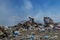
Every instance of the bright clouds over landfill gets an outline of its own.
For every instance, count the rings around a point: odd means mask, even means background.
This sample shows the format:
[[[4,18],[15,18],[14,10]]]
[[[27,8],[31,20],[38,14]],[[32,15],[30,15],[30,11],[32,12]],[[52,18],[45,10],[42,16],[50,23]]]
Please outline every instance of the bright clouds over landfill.
[[[41,22],[43,21],[43,17],[46,16],[51,17],[54,21],[59,22],[60,22],[60,0],[0,0],[0,25],[10,25],[8,26],[13,25],[14,25],[18,23],[23,20],[27,20],[27,16],[28,18],[30,16],[35,18],[35,20],[37,20]]]

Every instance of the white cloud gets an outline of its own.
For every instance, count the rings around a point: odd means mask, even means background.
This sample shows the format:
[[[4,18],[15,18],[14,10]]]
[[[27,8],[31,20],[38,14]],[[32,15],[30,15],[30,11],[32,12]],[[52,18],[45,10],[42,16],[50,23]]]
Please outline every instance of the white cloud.
[[[8,21],[8,25],[14,25],[19,23],[21,21],[19,20],[23,20],[18,16],[13,16],[9,17]]]
[[[24,0],[24,7],[29,10],[33,8],[32,4],[30,0]]]
[[[21,7],[18,8],[18,6],[15,6],[12,8],[11,7],[13,3],[10,3],[9,0],[8,1],[0,0],[0,25],[2,23],[3,24],[5,22],[5,25],[13,25],[16,24],[22,20],[25,20],[27,17],[31,16],[31,17],[34,17],[35,18],[35,20],[39,20],[41,22],[42,21],[43,22],[43,18],[44,16],[48,16],[55,20],[57,19],[57,20],[60,19],[60,15],[59,14],[60,12],[58,13],[58,9],[57,10],[54,8],[54,9],[51,8],[51,9],[48,10],[48,9],[46,9],[47,12],[44,12],[43,9],[40,7],[38,8],[36,7],[36,9],[35,10],[36,10],[36,14],[35,11],[33,11],[33,6],[30,0],[23,0],[23,2],[24,4],[21,5]],[[46,7],[48,7],[48,4],[46,3],[42,5],[46,8]],[[55,14],[51,14],[56,11],[56,13],[58,13],[57,15],[59,16],[56,16]],[[20,12],[21,14],[23,14],[23,15],[21,15],[23,18],[20,17],[20,16],[18,16]],[[10,6],[10,8],[9,7]],[[16,8],[15,8],[16,7]],[[54,11],[53,10],[54,10]],[[35,14],[34,13],[35,13]],[[2,22],[1,22],[2,21]]]
[[[2,23],[2,25],[13,25],[19,23],[21,20],[24,20],[26,16],[27,17],[31,13],[30,10],[32,10],[33,7],[31,1],[30,0],[23,0],[24,4],[21,5],[21,7],[19,9],[17,9],[18,7],[17,8],[14,8],[15,6],[13,7],[13,9],[11,9],[12,3],[8,0],[8,1],[0,0],[0,21],[1,23],[0,24]],[[24,14],[24,13],[28,15],[25,15],[24,18],[20,18],[20,16],[18,16],[20,12],[21,14]],[[3,22],[1,22],[3,20]],[[21,11],[23,11],[21,12]],[[23,13],[23,12],[25,12]],[[30,13],[28,14],[28,13]],[[4,23],[5,22],[5,24]],[[10,7],[9,6],[10,6]],[[19,11],[20,10],[20,11]],[[16,14],[17,14],[17,15]],[[23,16],[23,15],[22,15]]]

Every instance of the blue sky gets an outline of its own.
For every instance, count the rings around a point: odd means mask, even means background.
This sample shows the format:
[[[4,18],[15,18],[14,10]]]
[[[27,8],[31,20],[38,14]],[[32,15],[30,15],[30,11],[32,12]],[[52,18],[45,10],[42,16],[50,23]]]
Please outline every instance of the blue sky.
[[[0,25],[10,25],[8,26],[13,25],[14,25],[18,23],[23,20],[27,20],[29,16],[34,17],[36,21],[44,22],[43,21],[43,17],[46,16],[50,17],[56,22],[60,22],[60,0],[0,0]]]

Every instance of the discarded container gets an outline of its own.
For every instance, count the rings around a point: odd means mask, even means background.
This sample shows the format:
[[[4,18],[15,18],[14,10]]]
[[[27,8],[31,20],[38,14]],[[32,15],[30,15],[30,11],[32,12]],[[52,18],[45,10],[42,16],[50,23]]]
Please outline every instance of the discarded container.
[[[46,36],[43,37],[46,39],[48,39],[50,37],[46,35]]]
[[[31,40],[34,40],[34,35],[31,35]]]
[[[43,32],[46,30],[44,29],[39,30],[42,32]]]
[[[14,31],[14,33],[13,33],[15,37],[19,35],[19,31]]]

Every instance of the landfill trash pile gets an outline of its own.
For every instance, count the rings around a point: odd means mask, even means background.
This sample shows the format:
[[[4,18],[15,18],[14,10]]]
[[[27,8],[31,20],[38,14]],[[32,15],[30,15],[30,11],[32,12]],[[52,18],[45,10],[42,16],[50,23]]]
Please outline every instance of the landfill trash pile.
[[[44,24],[35,22],[34,18],[29,17],[29,20],[24,22],[25,23],[18,23],[17,25],[11,26],[0,26],[0,40],[60,40],[60,28],[59,30],[60,26],[59,23],[54,23],[52,19],[49,17],[44,17]]]

